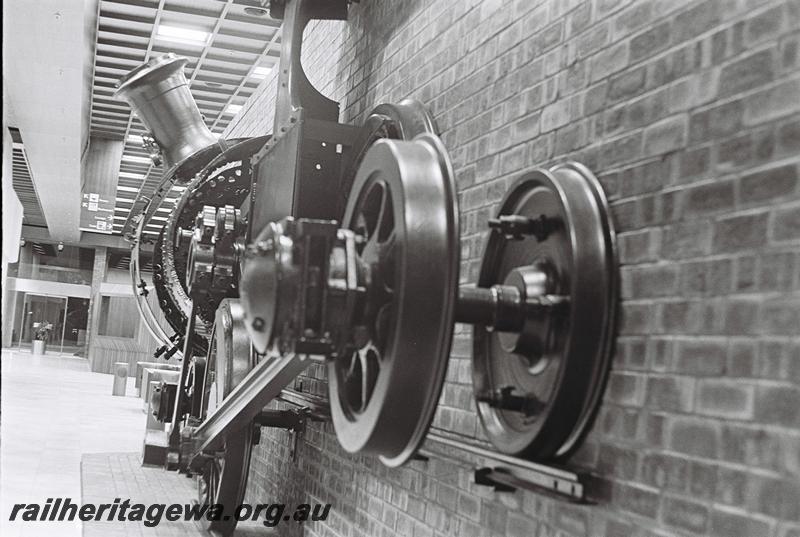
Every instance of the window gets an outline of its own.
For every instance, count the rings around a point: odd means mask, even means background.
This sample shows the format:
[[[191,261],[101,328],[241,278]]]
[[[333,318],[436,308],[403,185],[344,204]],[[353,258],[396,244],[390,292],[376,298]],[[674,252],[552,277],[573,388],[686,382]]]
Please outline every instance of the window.
[[[134,297],[101,296],[99,324],[98,322],[98,335],[128,338],[134,338],[139,321],[139,317]]]

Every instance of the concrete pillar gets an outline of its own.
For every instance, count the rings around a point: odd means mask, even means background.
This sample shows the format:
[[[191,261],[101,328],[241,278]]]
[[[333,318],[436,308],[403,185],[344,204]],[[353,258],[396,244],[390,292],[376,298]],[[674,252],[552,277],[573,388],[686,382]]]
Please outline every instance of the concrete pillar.
[[[97,246],[95,249],[95,253],[91,285],[91,296],[90,300],[87,324],[87,356],[91,364],[95,347],[94,343],[94,339],[97,333],[99,323],[100,303],[100,287],[105,278],[106,274],[108,251],[107,247]]]

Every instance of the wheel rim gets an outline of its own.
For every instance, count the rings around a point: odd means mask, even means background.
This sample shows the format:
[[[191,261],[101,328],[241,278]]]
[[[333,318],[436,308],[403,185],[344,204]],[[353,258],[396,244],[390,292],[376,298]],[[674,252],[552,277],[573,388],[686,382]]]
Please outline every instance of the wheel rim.
[[[493,233],[487,243],[478,283],[481,288],[502,282],[514,267],[529,265],[545,266],[553,276],[545,293],[569,296],[569,313],[555,322],[542,322],[541,329],[551,331],[547,338],[551,346],[534,361],[503,349],[503,335],[476,326],[474,330],[473,363],[473,385],[476,395],[511,385],[519,393],[531,394],[543,404],[542,408],[533,415],[527,416],[514,411],[498,409],[483,401],[477,401],[478,414],[489,439],[499,451],[538,460],[563,459],[575,449],[588,429],[605,385],[611,352],[616,308],[616,286],[614,233],[604,195],[592,173],[581,165],[571,163],[548,170],[537,170],[522,177],[511,189],[501,205],[499,215],[519,214],[532,218],[544,216],[560,225],[543,240],[532,237],[514,241],[505,240],[500,233]]]
[[[453,331],[453,313],[458,281],[458,217],[456,209],[452,170],[441,142],[433,135],[424,134],[409,142],[383,140],[376,142],[365,157],[355,180],[343,224],[363,238],[358,254],[361,265],[371,267],[372,280],[360,322],[353,336],[355,351],[331,362],[328,369],[332,419],[340,442],[347,451],[378,454],[385,465],[394,466],[404,463],[418,448],[430,426],[444,379]],[[436,322],[429,322],[430,311],[440,312]]]
[[[252,358],[243,319],[243,310],[237,299],[224,299],[218,308],[206,362],[203,396],[203,418],[212,412],[246,375],[253,366]],[[236,507],[242,503],[246,491],[254,429],[249,425],[226,439],[224,449],[212,455],[198,477],[198,501],[205,505],[223,504],[222,520],[210,521],[203,519],[205,529],[227,535],[233,532],[237,522],[234,515]]]

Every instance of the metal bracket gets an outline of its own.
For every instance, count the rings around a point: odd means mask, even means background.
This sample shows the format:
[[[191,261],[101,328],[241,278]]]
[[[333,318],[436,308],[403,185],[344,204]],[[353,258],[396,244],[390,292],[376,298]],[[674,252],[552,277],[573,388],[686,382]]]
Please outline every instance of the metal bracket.
[[[482,467],[484,468],[479,468],[474,471],[474,480],[476,484],[493,487],[496,492],[514,492],[517,487],[504,483],[505,478],[500,476],[510,476],[507,472],[489,467]]]

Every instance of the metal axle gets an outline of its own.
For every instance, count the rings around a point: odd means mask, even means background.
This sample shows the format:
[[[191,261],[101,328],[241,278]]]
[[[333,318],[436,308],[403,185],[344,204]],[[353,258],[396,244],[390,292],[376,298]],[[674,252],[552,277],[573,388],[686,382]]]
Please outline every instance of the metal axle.
[[[527,319],[532,316],[548,315],[554,313],[569,302],[568,297],[561,295],[545,295],[526,297],[516,286],[499,284],[488,288],[473,287],[460,289],[455,313],[456,321],[462,323],[484,325],[495,331],[506,332],[518,332],[522,330]]]

